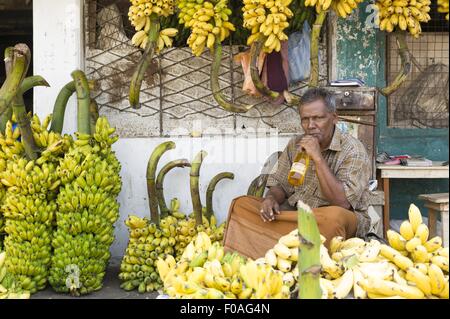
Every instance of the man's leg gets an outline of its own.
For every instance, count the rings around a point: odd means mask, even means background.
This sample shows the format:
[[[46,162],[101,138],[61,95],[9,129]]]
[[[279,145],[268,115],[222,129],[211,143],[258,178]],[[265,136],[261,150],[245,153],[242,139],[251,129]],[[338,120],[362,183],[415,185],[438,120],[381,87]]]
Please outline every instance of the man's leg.
[[[327,238],[325,245],[328,249],[329,242],[333,237],[337,236],[341,236],[346,239],[356,236],[357,222],[357,218],[355,213],[343,208],[336,206],[328,206],[313,209],[314,214],[319,228],[322,235]]]

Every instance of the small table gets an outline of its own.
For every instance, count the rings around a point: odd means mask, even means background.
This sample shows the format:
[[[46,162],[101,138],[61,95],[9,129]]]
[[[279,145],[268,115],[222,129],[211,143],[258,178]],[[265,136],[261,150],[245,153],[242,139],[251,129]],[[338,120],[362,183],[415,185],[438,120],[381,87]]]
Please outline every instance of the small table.
[[[404,179],[421,179],[444,178],[449,178],[449,165],[442,166],[443,161],[434,161],[432,166],[428,167],[414,167],[398,165],[393,165],[377,164],[377,170],[379,178],[382,182],[385,199],[385,202],[383,210],[383,225],[384,235],[386,239],[386,233],[389,228],[390,218],[390,212],[389,208],[390,203],[389,192],[389,182],[391,178]]]
[[[448,230],[449,226],[448,224],[449,208],[449,193],[439,193],[435,194],[423,194],[419,195],[419,199],[425,200],[425,207],[428,208],[428,217],[429,237],[431,238],[435,236],[436,234],[437,214],[440,214],[441,218],[442,232],[443,246],[448,248],[449,236]]]

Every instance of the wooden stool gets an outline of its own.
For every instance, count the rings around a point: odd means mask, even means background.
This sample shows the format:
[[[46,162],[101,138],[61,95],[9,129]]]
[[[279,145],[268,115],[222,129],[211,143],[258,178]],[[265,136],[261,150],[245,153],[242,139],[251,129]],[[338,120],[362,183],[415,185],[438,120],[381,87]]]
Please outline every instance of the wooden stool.
[[[429,212],[428,219],[428,225],[430,233],[429,238],[436,236],[436,229],[437,213],[439,212],[441,216],[443,246],[448,248],[449,240],[449,193],[439,193],[437,194],[423,194],[419,195],[419,198],[424,200],[425,204],[424,206],[428,208]]]

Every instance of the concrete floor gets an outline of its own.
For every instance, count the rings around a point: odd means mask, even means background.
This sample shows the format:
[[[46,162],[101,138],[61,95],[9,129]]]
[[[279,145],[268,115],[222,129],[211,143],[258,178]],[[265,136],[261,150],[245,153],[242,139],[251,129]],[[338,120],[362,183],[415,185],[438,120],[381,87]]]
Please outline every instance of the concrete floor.
[[[100,290],[91,294],[78,297],[73,297],[67,294],[56,293],[50,286],[44,290],[36,293],[31,296],[32,299],[154,299],[158,296],[158,292],[140,294],[136,290],[128,292],[120,288],[121,283],[118,277],[121,259],[117,258],[112,258],[111,260],[105,276],[103,288]]]

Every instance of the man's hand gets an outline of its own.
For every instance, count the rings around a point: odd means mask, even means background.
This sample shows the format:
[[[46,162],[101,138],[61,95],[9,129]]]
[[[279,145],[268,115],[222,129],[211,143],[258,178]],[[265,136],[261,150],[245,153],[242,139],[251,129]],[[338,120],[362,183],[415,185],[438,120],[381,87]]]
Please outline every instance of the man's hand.
[[[313,161],[317,162],[322,159],[321,148],[318,139],[313,136],[309,135],[305,135],[297,144],[297,145],[300,149],[304,149],[309,156],[310,156]]]
[[[276,214],[280,214],[278,202],[270,195],[266,197],[262,203],[261,209],[260,212],[262,220],[265,222],[269,221],[269,222],[274,220],[275,219],[274,215]]]

